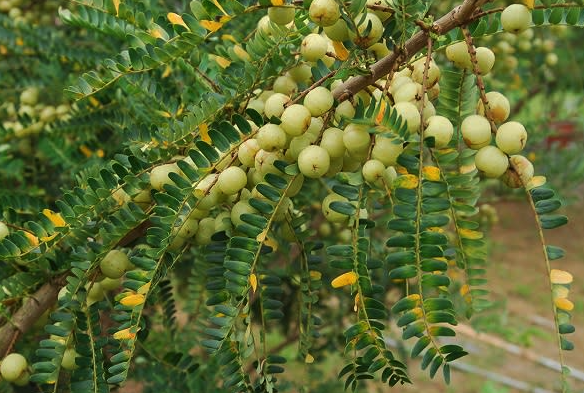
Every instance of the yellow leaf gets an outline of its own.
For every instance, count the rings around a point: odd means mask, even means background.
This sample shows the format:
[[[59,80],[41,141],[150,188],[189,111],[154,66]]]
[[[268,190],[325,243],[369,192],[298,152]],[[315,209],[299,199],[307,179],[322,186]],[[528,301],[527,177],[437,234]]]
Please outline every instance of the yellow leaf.
[[[397,173],[401,175],[407,175],[408,173],[406,168],[400,165],[397,165],[395,168]]]
[[[222,40],[231,41],[235,44],[239,43],[238,42],[234,36],[230,34],[223,34],[221,37]]]
[[[161,76],[163,79],[168,77],[171,73],[172,72],[172,68],[168,65],[167,65],[162,75]]]
[[[199,125],[199,132],[201,139],[205,142],[210,144],[211,143],[211,139],[208,132],[208,125],[205,123],[203,123]]]
[[[460,295],[464,297],[470,293],[470,288],[468,284],[463,284],[465,285],[462,285],[459,291],[460,291]]]
[[[125,340],[132,339],[136,337],[136,332],[131,332],[131,328],[127,328],[117,332],[113,334],[113,338],[119,340]]]
[[[116,16],[118,16],[119,12],[119,6],[121,1],[119,0],[113,0],[113,4],[116,12]]]
[[[394,180],[393,185],[395,188],[414,189],[418,187],[419,181],[417,175],[407,174],[398,177]]]
[[[425,166],[423,169],[423,174],[425,178],[426,179],[432,181],[439,181],[440,179],[440,169],[434,166]]]
[[[21,37],[17,37],[15,41],[15,44],[18,46],[23,46],[24,44],[24,42],[22,38]]]
[[[264,244],[270,247],[271,247],[274,252],[278,250],[279,245],[277,241],[277,240],[272,237],[266,237],[265,241],[264,239]]]
[[[47,242],[53,239],[57,236],[57,233],[54,234],[49,236],[46,236],[42,237],[39,239],[43,242]]]
[[[523,3],[531,10],[533,10],[534,6],[534,4],[535,0],[523,0]]]
[[[215,56],[215,60],[219,66],[220,66],[223,68],[227,68],[231,63],[231,61],[223,57],[219,56]]]
[[[459,170],[461,174],[466,174],[474,171],[475,169],[476,171],[476,167],[474,163],[474,161],[472,164],[464,165],[460,166],[460,168]]]
[[[380,124],[384,116],[387,105],[386,101],[383,98],[380,103],[379,111],[377,115],[375,120],[376,124]]]
[[[550,279],[553,285],[554,284],[570,284],[573,280],[573,276],[569,272],[557,269],[552,269],[550,273]]]
[[[24,232],[25,235],[31,244],[31,245],[35,246],[35,247],[39,245],[39,239],[33,234],[29,232]],[[56,236],[56,234],[52,236]]]
[[[105,155],[104,150],[100,148],[96,151],[96,155],[100,158],[103,158]]]
[[[445,231],[443,228],[439,227],[428,227],[427,230],[431,232],[442,233],[446,232]]]
[[[335,280],[332,280],[331,284],[333,288],[338,288],[342,287],[356,283],[358,277],[356,273],[354,272],[348,272],[343,274],[342,274],[334,279]]]
[[[360,296],[358,292],[355,296],[354,301],[354,312],[357,312],[359,307]]]
[[[147,283],[141,286],[137,291],[137,293],[142,295],[146,294],[150,290],[151,284],[151,282],[147,282]]]
[[[472,230],[464,228],[459,228],[458,232],[461,238],[469,239],[471,240],[475,240],[483,238],[483,233],[479,231]]]
[[[234,44],[233,49],[234,54],[242,60],[245,61],[250,61],[251,59],[250,55],[239,45],[235,45]]]
[[[161,28],[157,27],[150,29],[150,35],[153,37],[158,39],[159,38],[164,40],[168,39],[167,38]]]
[[[182,26],[186,28],[186,29],[190,31],[190,30],[186,24],[181,16],[175,13],[171,12],[167,14],[167,16],[168,20],[173,24],[177,24]]]
[[[85,145],[81,145],[79,148],[79,149],[86,158],[88,158],[92,156],[93,154],[93,152]]]
[[[307,354],[305,357],[305,363],[309,364],[313,363],[315,359],[314,358],[311,354]]]
[[[225,15],[228,15],[226,11],[223,8],[218,1],[219,0],[212,0],[212,1],[217,8]]]
[[[137,306],[144,303],[145,301],[145,296],[141,294],[130,294],[120,300],[120,303],[125,306],[129,306],[132,307]]]
[[[261,233],[257,235],[256,240],[259,242],[264,242],[267,238],[267,234],[268,230],[266,229],[261,232]]]
[[[546,177],[544,176],[533,176],[531,180],[526,184],[526,190],[530,190],[534,188],[540,187],[546,183]]]
[[[536,157],[535,151],[534,153],[533,151],[529,153],[527,157],[529,161],[533,162],[535,161],[537,156]]]
[[[574,304],[569,300],[565,298],[559,298],[554,300],[555,306],[559,309],[565,311],[572,311],[574,307]]]
[[[201,20],[199,23],[201,26],[212,33],[218,31],[223,25],[223,23],[210,20]]]
[[[282,0],[271,0],[271,4],[274,6],[280,6],[284,5],[284,1]]]
[[[314,280],[320,280],[322,276],[322,273],[318,271],[312,270],[309,273],[311,279]]]
[[[343,43],[339,41],[333,41],[333,47],[338,58],[343,61],[347,60],[349,58],[349,54],[348,50],[344,47]]]
[[[49,209],[44,209],[42,212],[53,224],[56,227],[63,227],[67,226],[65,221],[59,213],[54,212]]]
[[[419,302],[421,299],[420,295],[418,294],[410,294],[412,295],[408,295],[406,298],[413,301]]]
[[[257,277],[253,272],[249,277],[249,283],[251,287],[253,292],[255,293],[257,288]]]
[[[91,96],[90,95],[89,100],[92,106],[97,107],[99,107],[101,104],[95,97]]]

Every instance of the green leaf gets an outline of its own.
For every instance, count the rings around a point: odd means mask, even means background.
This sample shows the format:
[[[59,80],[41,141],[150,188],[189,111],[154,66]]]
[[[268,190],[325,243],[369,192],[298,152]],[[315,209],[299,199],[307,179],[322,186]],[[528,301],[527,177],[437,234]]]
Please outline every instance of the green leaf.
[[[545,215],[547,216],[543,216],[539,217],[540,223],[543,229],[551,229],[559,227],[563,225],[567,224],[568,220],[566,216],[560,215]]]

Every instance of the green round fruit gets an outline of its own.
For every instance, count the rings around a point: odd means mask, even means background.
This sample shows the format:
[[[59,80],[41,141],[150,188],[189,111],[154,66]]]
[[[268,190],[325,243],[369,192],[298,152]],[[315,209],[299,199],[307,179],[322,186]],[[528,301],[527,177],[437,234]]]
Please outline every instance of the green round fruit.
[[[354,43],[361,48],[367,48],[379,41],[383,35],[384,29],[383,25],[378,16],[371,12],[367,12],[366,14],[359,14],[354,20],[356,27],[357,25],[358,35],[349,30],[349,34]]]
[[[326,88],[322,86],[318,86],[311,91],[305,96],[304,101],[304,106],[310,111],[311,115],[317,117],[322,115],[332,108],[334,101],[331,91]]]
[[[255,163],[255,156],[260,149],[259,144],[255,138],[252,138],[245,141],[239,146],[238,151],[238,158],[241,163],[247,167],[250,168],[254,167]]]
[[[294,104],[287,107],[282,114],[280,127],[285,131],[285,133],[291,136],[298,136],[306,132],[312,121],[311,111],[306,106],[298,104]]]
[[[477,151],[475,158],[475,162],[476,168],[486,176],[492,178],[496,178],[502,176],[509,167],[509,161],[507,155],[495,146],[486,146]]]
[[[130,261],[126,254],[119,250],[110,250],[105,256],[100,263],[100,270],[106,277],[114,279],[120,278],[131,265]]]
[[[105,277],[99,282],[101,286],[101,288],[105,291],[111,291],[120,288],[122,284],[122,280],[121,278],[113,279],[106,277]]]
[[[271,22],[280,25],[286,25],[294,20],[295,12],[295,8],[291,6],[282,6],[280,7],[272,7],[268,8],[268,16]]]
[[[286,134],[284,130],[281,126],[274,124],[268,123],[261,127],[256,134],[256,138],[260,148],[266,151],[271,152],[282,149],[286,146]]]
[[[311,20],[319,26],[324,27],[333,25],[338,21],[340,17],[340,10],[339,6],[335,0],[313,0],[309,8],[309,16]]]
[[[176,236],[179,237],[186,239],[192,238],[196,233],[198,229],[199,222],[197,219],[191,218],[187,218],[182,224],[177,233]],[[247,183],[247,176],[245,179]]]
[[[288,149],[287,153],[293,161],[297,161],[299,155],[304,149],[312,144],[312,138],[307,135],[302,135],[293,138],[290,143],[289,149]]]
[[[394,105],[394,108],[401,117],[407,124],[407,128],[410,133],[416,133],[420,130],[421,120],[420,113],[418,109],[415,105],[410,102],[399,102]]]
[[[371,153],[371,157],[380,161],[387,167],[392,166],[397,164],[397,160],[399,156],[404,150],[403,143],[399,142],[396,140],[380,135],[376,135],[374,145]]]
[[[306,63],[301,63],[296,66],[290,69],[289,72],[290,76],[295,82],[300,83],[310,84],[312,77],[311,66]]]
[[[1,222],[0,223],[0,240],[3,239],[9,235],[9,231],[8,227],[5,223]]]
[[[228,195],[232,195],[237,193],[246,186],[247,180],[247,175],[245,171],[239,167],[233,166],[222,171],[218,178],[217,184],[219,188],[224,194]]]
[[[33,106],[37,104],[39,96],[39,89],[36,87],[30,87],[28,88],[27,88],[23,91],[22,92],[20,96],[20,104],[23,105],[28,105]]]
[[[395,103],[404,102],[415,101],[417,96],[421,96],[422,88],[421,84],[414,82],[409,83],[405,83],[401,85],[395,91],[392,96]]]
[[[180,169],[178,167],[174,162],[170,164],[164,164],[153,168],[150,174],[150,181],[152,188],[161,191],[166,184],[175,184],[169,177],[169,173],[180,173]]]
[[[231,209],[231,213],[230,215],[231,221],[235,227],[245,223],[241,218],[241,215],[246,214],[256,214],[259,212],[254,208],[246,201],[241,200],[235,204]]]
[[[424,138],[430,137],[434,137],[435,148],[441,149],[447,147],[452,138],[454,133],[454,129],[452,124],[449,119],[443,116],[432,116],[428,118],[426,128],[424,132]]]
[[[471,59],[466,42],[462,41],[450,45],[446,47],[446,57],[451,61],[458,67],[464,69],[471,69],[472,65]]]
[[[489,121],[484,116],[476,115],[470,115],[464,119],[461,125],[461,130],[463,139],[467,146],[473,149],[477,150],[490,144],[491,140],[491,127]]]
[[[349,100],[347,100],[342,102],[336,107],[334,117],[337,122],[342,120],[343,119],[352,119],[355,115],[356,111],[352,104]]]
[[[304,38],[301,44],[300,53],[303,59],[307,61],[315,62],[320,59],[323,59],[326,54],[328,48],[328,44],[325,38],[315,33],[311,33]]]
[[[346,149],[349,153],[356,154],[367,152],[371,143],[371,135],[368,131],[369,127],[365,125],[350,123],[345,129],[343,133],[343,143]]]
[[[333,25],[324,27],[324,31],[328,38],[334,41],[338,41],[340,42],[344,41],[349,40],[349,30],[345,21],[340,17]]]
[[[25,357],[18,353],[11,353],[4,358],[0,364],[0,374],[5,380],[9,382],[13,382],[17,380],[25,373],[27,373],[28,365],[27,361]]]
[[[480,75],[487,75],[492,69],[494,65],[495,61],[495,55],[492,50],[486,47],[478,47],[475,49],[476,53],[477,64]]]
[[[434,86],[440,79],[441,73],[440,69],[433,59],[431,60],[428,67],[426,83],[427,88]],[[412,64],[413,68],[411,78],[414,82],[416,82],[422,85],[424,72],[425,68],[426,58],[425,56],[416,61]]]
[[[284,105],[290,101],[290,97],[286,95],[279,93],[274,93],[265,101],[264,112],[265,116],[269,119],[273,117],[280,118],[285,109]]]
[[[338,128],[332,127],[327,129],[323,132],[322,137],[320,143],[320,147],[324,148],[329,154],[330,158],[341,158],[344,156],[346,149],[343,140],[344,131]]]
[[[77,368],[78,368],[78,366],[75,361],[76,357],[78,357],[79,356],[75,349],[76,348],[67,348],[64,353],[62,358],[61,367],[67,370],[73,370]]]
[[[254,167],[261,179],[268,173],[272,173],[276,174],[280,173],[278,169],[273,165],[276,160],[282,160],[284,157],[281,151],[270,152],[260,149],[256,155],[255,160],[255,165]]]
[[[513,154],[521,152],[525,146],[527,139],[527,132],[522,124],[516,121],[512,121],[503,124],[498,128],[495,139],[498,148],[508,154]]]
[[[509,117],[510,113],[510,104],[508,99],[502,94],[499,92],[494,91],[486,93],[486,97],[492,118],[496,123],[502,123]],[[479,115],[486,116],[484,106],[482,100],[479,99],[477,106],[477,112]]]
[[[322,211],[327,221],[334,223],[343,223],[348,221],[348,216],[340,213],[333,210],[330,206],[332,202],[348,202],[347,198],[337,194],[331,193],[324,198],[322,202]]]
[[[362,174],[364,179],[368,182],[373,184],[377,183],[381,179],[382,179],[386,168],[384,164],[380,160],[372,159],[365,162],[362,168]]]
[[[279,93],[289,95],[297,91],[298,89],[298,85],[291,76],[287,75],[278,76],[274,82],[273,89],[274,93]]]
[[[199,223],[199,227],[195,236],[195,242],[199,245],[207,245],[211,242],[211,238],[215,232],[215,218],[211,217],[203,218]]]
[[[317,178],[321,177],[329,170],[330,164],[330,157],[327,151],[319,146],[311,145],[301,151],[298,157],[298,166],[301,173],[305,176],[311,178]]]
[[[525,5],[521,4],[512,4],[505,8],[501,14],[501,22],[502,26],[505,31],[510,32],[516,34],[520,33],[526,30],[531,26],[532,22],[532,13]]]

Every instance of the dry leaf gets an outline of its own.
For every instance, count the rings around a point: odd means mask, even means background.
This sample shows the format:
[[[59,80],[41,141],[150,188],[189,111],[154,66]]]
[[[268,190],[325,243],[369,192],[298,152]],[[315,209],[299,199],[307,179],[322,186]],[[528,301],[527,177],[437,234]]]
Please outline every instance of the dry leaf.
[[[333,280],[332,280],[331,284],[333,288],[338,288],[350,285],[356,283],[358,277],[356,273],[354,272],[347,272],[337,277]]]

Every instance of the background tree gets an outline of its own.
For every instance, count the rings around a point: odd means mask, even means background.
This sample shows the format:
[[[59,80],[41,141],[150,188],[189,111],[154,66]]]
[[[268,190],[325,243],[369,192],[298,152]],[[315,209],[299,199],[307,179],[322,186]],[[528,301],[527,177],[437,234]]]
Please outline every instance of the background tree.
[[[461,346],[443,342],[442,338],[456,335],[452,326],[489,306],[486,278],[486,251],[477,203],[489,178],[523,192],[535,216],[549,282],[561,366],[563,350],[572,350],[569,291],[572,277],[558,262],[564,250],[546,243],[543,230],[565,225],[567,218],[556,211],[562,204],[529,161],[545,155],[544,144],[554,144],[553,133],[541,132],[540,119],[523,120],[512,115],[555,89],[578,90],[554,72],[579,62],[581,50],[568,59],[554,51],[559,44],[576,45],[579,38],[573,31],[584,25],[582,2],[545,1],[510,4],[480,0],[457,2],[408,0],[352,1],[190,1],[86,0],[21,4],[19,0],[0,0],[0,80],[3,98],[0,137],[0,264],[0,349],[3,389],[86,392],[109,391],[124,383],[132,369],[163,391],[276,391],[288,360],[292,369],[321,362],[330,354],[343,354],[337,371],[346,388],[356,389],[360,380],[375,379],[391,386],[411,382],[404,358],[388,346],[384,332],[394,322],[432,377],[439,371],[448,383],[451,363],[467,353]],[[285,359],[279,351],[291,342],[298,343],[296,357]],[[572,95],[555,96],[555,114]],[[385,297],[391,287],[400,289],[398,301]],[[559,384],[566,391],[568,369],[563,367]],[[584,172],[581,164],[566,154],[576,173]],[[561,134],[560,140],[577,138],[574,132]],[[555,28],[561,42],[544,32]],[[307,389],[308,382],[299,380],[296,389]],[[274,332],[283,342],[273,343]]]

